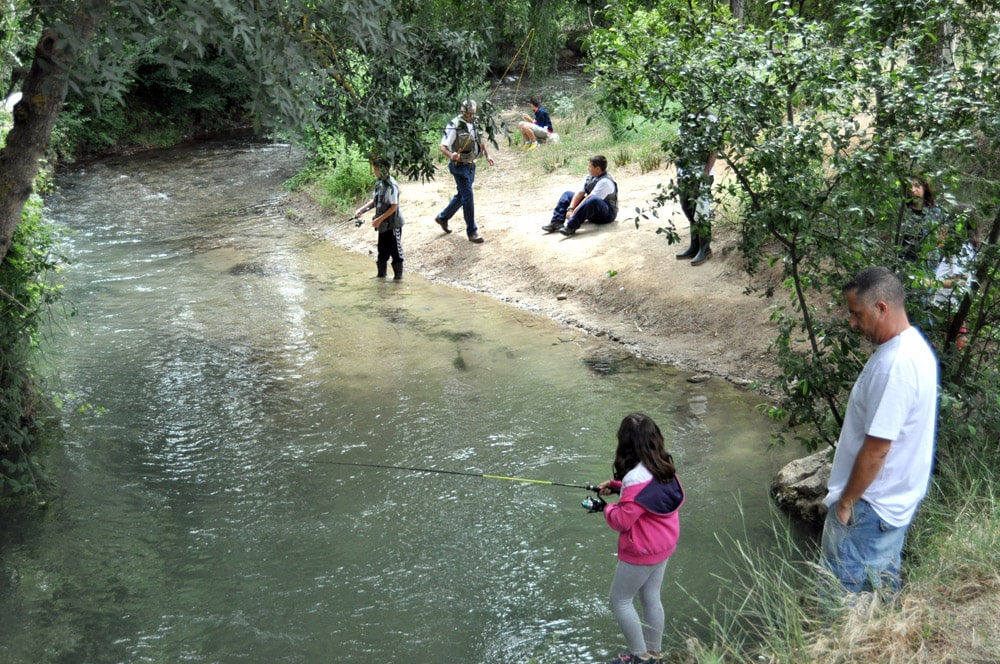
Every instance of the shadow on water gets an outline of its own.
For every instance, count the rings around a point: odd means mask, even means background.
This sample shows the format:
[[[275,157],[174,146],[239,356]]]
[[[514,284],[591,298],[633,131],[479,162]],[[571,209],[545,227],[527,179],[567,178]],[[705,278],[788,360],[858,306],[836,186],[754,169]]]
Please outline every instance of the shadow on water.
[[[628,411],[646,411],[662,425],[688,493],[681,541],[663,584],[668,616],[667,645],[677,647],[687,634],[706,635],[704,613],[725,585],[719,540],[731,536],[765,548],[771,538],[767,483],[790,452],[767,450],[771,424],[756,412],[757,397],[719,381],[691,384],[676,370],[629,357],[616,347],[480,296],[410,278],[399,284],[371,279],[371,261],[309,239],[277,212],[273,195],[299,162],[286,146],[208,144],[91,166],[59,176],[60,193],[49,202],[49,217],[71,232],[65,290],[81,312],[50,340],[48,381],[67,404],[52,431],[48,468],[61,490],[46,513],[11,521],[0,536],[0,599],[8,609],[0,626],[0,660],[7,662],[221,662],[414,661],[531,662],[597,661],[624,647],[605,601],[615,563],[615,536],[600,517],[581,509],[584,489],[340,464],[336,462],[434,469],[584,485],[608,478],[618,423]]]

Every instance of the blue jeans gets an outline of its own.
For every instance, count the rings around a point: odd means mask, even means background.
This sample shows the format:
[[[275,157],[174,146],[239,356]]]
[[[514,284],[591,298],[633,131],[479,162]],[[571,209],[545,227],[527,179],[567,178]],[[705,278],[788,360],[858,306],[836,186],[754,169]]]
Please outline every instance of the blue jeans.
[[[822,534],[822,549],[823,563],[836,576],[847,591],[853,593],[882,589],[897,591],[901,586],[901,553],[909,526],[895,527],[882,520],[871,506],[862,499],[855,503],[851,524],[841,524],[832,506],[828,512]]]
[[[476,168],[475,164],[463,164],[449,160],[448,168],[455,180],[457,188],[457,192],[444,209],[438,214],[437,219],[448,221],[461,208],[463,212],[467,234],[471,236],[478,231],[475,221],[475,212],[473,191],[472,186],[475,180]]]
[[[615,221],[615,212],[605,200],[588,197],[579,205],[574,214],[572,221],[566,224],[567,228],[576,230],[584,223],[588,221],[597,224],[606,224]],[[566,221],[566,214],[576,192],[566,191],[562,195],[553,211],[552,220],[553,225],[563,225]]]

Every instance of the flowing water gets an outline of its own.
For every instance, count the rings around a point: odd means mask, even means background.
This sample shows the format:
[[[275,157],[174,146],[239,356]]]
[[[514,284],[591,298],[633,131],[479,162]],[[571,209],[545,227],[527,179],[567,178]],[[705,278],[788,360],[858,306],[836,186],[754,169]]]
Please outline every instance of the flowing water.
[[[412,274],[402,284],[373,280],[371,260],[317,241],[277,212],[280,184],[300,163],[288,146],[216,142],[91,164],[60,176],[48,213],[68,234],[67,298],[79,313],[58,325],[47,347],[50,390],[63,398],[46,463],[58,490],[46,510],[7,515],[0,541],[0,662],[48,662],[592,662],[625,648],[605,601],[615,563],[615,535],[599,516],[580,508],[586,489],[485,478],[487,474],[583,485],[608,479],[617,425],[628,411],[645,411],[661,424],[688,494],[680,544],[664,580],[668,647],[680,647],[686,634],[706,635],[706,615],[724,584],[729,537],[764,547],[772,537],[766,487],[791,452],[768,452],[770,423],[755,410],[758,399],[719,380],[693,384],[673,369],[630,357],[608,344],[482,296],[428,283]],[[449,471],[434,473],[371,466],[392,466]]]

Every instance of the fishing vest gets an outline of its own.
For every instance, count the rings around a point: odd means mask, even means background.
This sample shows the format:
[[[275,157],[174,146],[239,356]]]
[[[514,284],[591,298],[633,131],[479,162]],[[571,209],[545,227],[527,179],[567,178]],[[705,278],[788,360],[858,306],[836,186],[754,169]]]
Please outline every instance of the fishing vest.
[[[584,193],[589,195],[600,180],[605,178],[611,181],[614,186],[614,192],[603,199],[609,206],[612,210],[613,218],[617,218],[618,208],[618,199],[617,201],[618,188],[617,184],[606,171],[601,176],[595,177],[588,175],[585,181],[584,188]]]
[[[400,213],[398,205],[399,197],[399,188],[397,183],[391,177],[376,179],[374,194],[376,217],[382,214],[392,205],[390,195],[395,189],[397,205],[397,208],[394,214],[388,219],[382,222],[377,229],[379,233],[386,232],[403,226],[403,218]]]
[[[478,131],[475,127],[474,123],[467,123],[463,117],[460,115],[452,119],[450,126],[454,127],[456,132],[456,136],[450,147],[453,152],[459,152],[459,163],[474,163],[480,153],[480,146],[478,138]],[[469,125],[472,124],[471,131]]]

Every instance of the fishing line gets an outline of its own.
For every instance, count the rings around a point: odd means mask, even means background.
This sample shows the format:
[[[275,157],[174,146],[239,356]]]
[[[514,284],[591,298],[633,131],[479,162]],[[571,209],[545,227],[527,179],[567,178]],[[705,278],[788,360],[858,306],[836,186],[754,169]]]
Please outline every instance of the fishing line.
[[[352,467],[398,470],[425,473],[454,475],[513,482],[526,483],[584,489],[588,491],[599,491],[598,487],[591,484],[582,485],[565,483],[553,481],[491,474],[404,466],[323,460],[299,461],[292,459],[279,459],[279,461],[287,463],[304,463],[334,465]]]
[[[357,226],[361,226],[357,217],[353,216],[342,221],[336,222],[326,231],[312,238],[306,245],[307,246],[316,242],[326,237],[330,233],[338,228],[342,228],[348,224],[348,222],[355,222]]]
[[[497,92],[504,81],[507,74],[514,65],[521,52],[527,46],[524,58],[524,61],[519,79],[515,88],[514,98],[515,104],[520,86],[528,61],[528,59],[535,35],[535,29],[532,28],[523,42],[516,52],[505,70],[501,76],[496,86],[487,98],[492,98]]]

